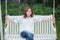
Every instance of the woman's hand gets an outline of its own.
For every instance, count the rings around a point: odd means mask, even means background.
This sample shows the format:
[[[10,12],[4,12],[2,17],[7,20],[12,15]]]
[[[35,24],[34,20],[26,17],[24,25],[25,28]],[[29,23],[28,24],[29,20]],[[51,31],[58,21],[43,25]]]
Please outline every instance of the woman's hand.
[[[8,20],[12,22],[13,23],[15,23],[14,20],[9,18],[9,15],[7,15],[6,17],[5,15],[6,22]]]
[[[5,16],[5,19],[8,20],[9,20],[9,15]]]
[[[55,18],[54,17],[51,19],[54,23],[55,22]]]

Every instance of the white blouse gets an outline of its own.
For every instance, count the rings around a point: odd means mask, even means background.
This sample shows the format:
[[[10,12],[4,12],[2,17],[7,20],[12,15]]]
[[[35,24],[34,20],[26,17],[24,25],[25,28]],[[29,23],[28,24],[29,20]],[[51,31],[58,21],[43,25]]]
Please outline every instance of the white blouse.
[[[15,22],[19,22],[20,24],[20,34],[22,31],[26,31],[30,32],[34,34],[34,21],[38,21],[40,19],[34,20],[37,18],[31,17],[33,18],[29,17],[31,18],[26,18],[26,19],[22,17],[18,18],[20,19],[15,20]]]

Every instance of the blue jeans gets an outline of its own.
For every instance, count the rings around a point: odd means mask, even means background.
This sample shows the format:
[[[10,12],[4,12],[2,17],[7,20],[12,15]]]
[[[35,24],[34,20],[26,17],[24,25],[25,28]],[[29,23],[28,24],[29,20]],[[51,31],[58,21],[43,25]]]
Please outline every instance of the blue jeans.
[[[20,36],[27,39],[25,40],[35,40],[33,38],[33,34],[29,32],[25,31],[22,31],[20,35],[22,35]]]

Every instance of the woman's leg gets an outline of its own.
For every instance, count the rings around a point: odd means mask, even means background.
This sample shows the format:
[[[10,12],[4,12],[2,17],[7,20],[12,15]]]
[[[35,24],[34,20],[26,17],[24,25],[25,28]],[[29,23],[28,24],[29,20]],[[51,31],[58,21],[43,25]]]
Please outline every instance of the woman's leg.
[[[31,40],[35,40],[33,38],[33,34],[29,32],[28,33],[28,39]]]
[[[21,34],[22,37],[25,38],[27,39],[25,40],[33,40],[33,34],[29,32],[25,31],[22,31]]]
[[[22,36],[20,37],[27,38],[28,33],[26,31],[22,31],[20,35]]]
[[[29,40],[29,38],[26,38],[26,40]]]

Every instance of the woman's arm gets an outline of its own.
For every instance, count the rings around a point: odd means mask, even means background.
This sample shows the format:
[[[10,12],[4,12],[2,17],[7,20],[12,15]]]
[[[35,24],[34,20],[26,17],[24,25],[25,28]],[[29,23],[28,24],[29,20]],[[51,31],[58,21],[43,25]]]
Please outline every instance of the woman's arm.
[[[17,22],[16,21],[12,19],[9,18],[9,15],[5,16],[5,18],[7,22],[8,20],[12,22],[13,23]]]
[[[55,18],[54,17],[50,18],[47,18],[41,19],[38,17],[36,18],[35,16],[34,19],[36,22],[43,21],[45,22],[50,21],[55,22]]]
[[[55,18],[53,17],[49,19],[40,20],[46,22],[47,21],[51,21],[55,22]]]

